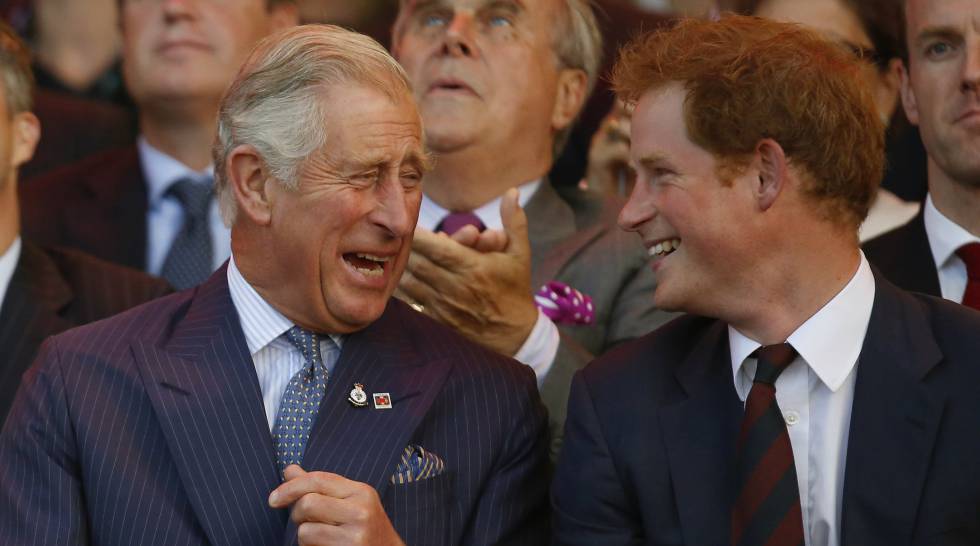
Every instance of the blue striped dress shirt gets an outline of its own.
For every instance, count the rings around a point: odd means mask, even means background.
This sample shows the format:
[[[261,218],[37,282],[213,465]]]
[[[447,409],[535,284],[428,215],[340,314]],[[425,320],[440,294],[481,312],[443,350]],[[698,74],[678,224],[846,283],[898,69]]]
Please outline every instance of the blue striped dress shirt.
[[[303,354],[283,336],[295,324],[266,302],[245,279],[238,269],[232,255],[227,270],[228,283],[231,297],[238,314],[248,348],[252,357],[262,396],[270,431],[272,431],[283,394],[290,380],[305,364]],[[325,339],[320,342],[321,355],[328,374],[328,381],[339,358],[344,336],[329,334],[332,343]]]

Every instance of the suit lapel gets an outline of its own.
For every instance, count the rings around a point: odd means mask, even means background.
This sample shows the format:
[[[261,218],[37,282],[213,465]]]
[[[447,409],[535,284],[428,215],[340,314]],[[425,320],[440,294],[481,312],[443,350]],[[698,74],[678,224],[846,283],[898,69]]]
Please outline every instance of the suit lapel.
[[[79,248],[118,263],[141,270],[145,269],[147,238],[146,218],[148,206],[147,189],[136,145],[116,151],[102,166],[100,170],[78,182],[85,185],[91,199],[70,204],[74,212],[65,216],[65,236],[76,242]]]
[[[536,289],[548,282],[557,278],[562,269],[579,251],[607,229],[603,222],[594,222],[585,229],[578,231],[576,223],[575,212],[569,204],[557,193],[548,180],[544,180],[526,207],[532,252],[532,288]]]
[[[201,524],[211,544],[271,543],[280,541],[285,529],[286,512],[268,509],[267,496],[279,483],[271,437],[254,368],[227,285],[226,268],[222,267],[196,291],[185,316],[177,323],[170,339],[136,341],[133,352],[183,484]]]
[[[0,355],[4,355],[0,360],[0,420],[1,424],[23,374],[31,364],[41,342],[47,337],[72,327],[73,323],[59,314],[73,299],[73,293],[53,262],[39,249],[25,242],[6,293],[0,315]]]
[[[688,398],[661,410],[660,419],[682,531],[686,544],[727,544],[729,540],[731,508],[734,494],[734,471],[735,443],[742,412],[742,405],[735,391],[732,376],[726,326],[717,321],[696,345],[694,350],[677,372],[677,378]]]
[[[923,381],[924,377],[943,357],[931,333],[932,328],[921,307],[895,287],[876,276],[876,296],[867,335],[859,358],[847,453],[841,526],[843,546],[867,543],[870,537],[883,544],[906,544],[910,542],[920,497],[932,450],[941,420],[945,399],[929,391]]]

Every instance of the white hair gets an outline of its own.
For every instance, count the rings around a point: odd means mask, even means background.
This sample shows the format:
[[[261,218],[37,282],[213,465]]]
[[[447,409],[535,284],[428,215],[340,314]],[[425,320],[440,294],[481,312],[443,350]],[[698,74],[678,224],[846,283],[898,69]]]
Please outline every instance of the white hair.
[[[326,145],[325,107],[343,108],[343,105],[325,105],[323,97],[337,85],[356,83],[379,90],[394,100],[411,94],[410,83],[404,71],[382,46],[369,37],[331,25],[302,25],[273,34],[259,42],[244,63],[222,99],[218,115],[218,134],[212,150],[215,167],[215,188],[224,222],[231,227],[238,211],[235,196],[227,180],[226,161],[232,150],[241,145],[249,145],[255,148],[272,177],[287,188],[295,189],[299,172],[306,158]]]

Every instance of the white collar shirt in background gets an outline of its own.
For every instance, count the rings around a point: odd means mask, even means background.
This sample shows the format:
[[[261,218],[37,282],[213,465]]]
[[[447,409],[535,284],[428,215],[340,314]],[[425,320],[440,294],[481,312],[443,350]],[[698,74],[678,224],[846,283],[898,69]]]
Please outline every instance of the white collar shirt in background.
[[[183,224],[184,212],[183,207],[177,198],[165,193],[172,184],[184,178],[189,178],[204,184],[210,184],[213,177],[213,167],[209,167],[202,171],[194,171],[180,162],[152,146],[141,135],[137,142],[140,162],[147,185],[148,208],[147,219],[147,242],[146,271],[155,275],[160,274],[167,255]],[[223,224],[216,199],[214,199],[209,210],[208,221],[212,244],[212,268],[216,269],[230,257],[230,229]]]
[[[20,257],[22,244],[19,235],[1,256],[0,254],[0,310],[2,310],[2,306],[13,275]]]
[[[926,200],[924,211],[924,222],[927,237],[937,271],[942,297],[957,303],[962,303],[967,284],[967,276],[966,265],[956,253],[961,246],[974,242],[980,242],[980,237],[973,235],[938,211],[929,195]]]
[[[875,281],[866,258],[861,252],[859,267],[847,285],[786,339],[799,354],[776,380],[776,399],[786,423],[797,473],[806,546],[839,546],[840,540],[841,506],[850,420],[854,391],[857,363],[868,327],[875,294]],[[729,337],[734,383],[739,397],[744,403],[752,386],[758,360],[748,356],[762,345],[729,326]]]
[[[231,298],[238,314],[245,339],[255,367],[270,431],[273,429],[283,394],[291,378],[306,365],[303,354],[285,337],[285,333],[295,325],[265,301],[244,278],[231,257],[227,271],[227,277]],[[339,335],[329,335],[329,339],[323,339],[320,343],[321,358],[327,370],[328,383],[341,352],[344,337]]]
[[[538,318],[530,334],[513,358],[529,366],[535,373],[539,387],[541,385],[552,365],[560,342],[560,336],[555,324],[539,310]],[[433,231],[450,211],[423,195],[417,227]],[[501,196],[472,211],[488,229],[503,230],[499,208],[502,200]],[[519,204],[524,208],[543,181],[539,179],[519,186]],[[535,290],[541,287],[531,287]]]

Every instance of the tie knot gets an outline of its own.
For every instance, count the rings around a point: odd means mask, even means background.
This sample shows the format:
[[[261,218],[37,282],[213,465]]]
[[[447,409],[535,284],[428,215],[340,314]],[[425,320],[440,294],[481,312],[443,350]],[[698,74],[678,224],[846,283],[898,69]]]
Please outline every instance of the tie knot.
[[[754,353],[758,361],[754,382],[759,382],[774,385],[778,377],[795,358],[797,354],[794,348],[788,343],[760,347]]]
[[[182,178],[171,184],[166,193],[175,197],[181,204],[189,217],[202,220],[206,218],[210,205],[213,189],[213,184],[210,179],[203,181],[197,181],[191,178]]]
[[[322,362],[322,358],[320,352],[320,346],[321,336],[298,326],[294,326],[287,331],[286,335],[289,340],[303,355],[305,360],[311,363]]]
[[[968,277],[973,280],[980,280],[980,243],[974,242],[962,246],[956,251],[957,255],[963,260],[966,266]]]
[[[475,226],[481,233],[487,228],[477,215],[471,212],[457,212],[446,215],[436,228],[436,232],[443,232],[450,236],[466,226],[471,225]]]

